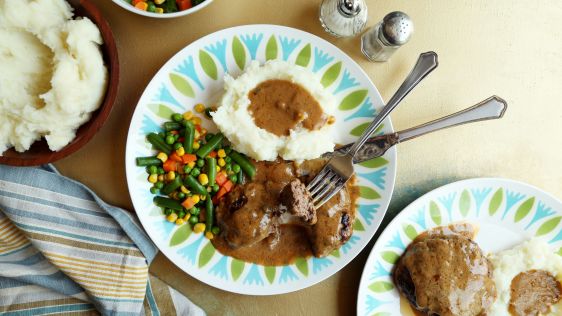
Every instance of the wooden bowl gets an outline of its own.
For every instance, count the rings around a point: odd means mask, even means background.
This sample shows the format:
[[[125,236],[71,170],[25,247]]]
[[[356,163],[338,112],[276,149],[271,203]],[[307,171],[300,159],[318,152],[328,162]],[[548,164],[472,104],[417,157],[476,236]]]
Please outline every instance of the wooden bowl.
[[[65,157],[75,152],[87,143],[102,126],[108,118],[117,94],[119,75],[118,53],[112,32],[109,26],[99,10],[94,5],[90,0],[67,0],[74,9],[75,17],[83,16],[88,18],[97,25],[100,30],[104,43],[101,47],[105,64],[108,70],[108,80],[105,97],[98,110],[92,113],[89,121],[80,126],[76,133],[76,137],[66,146],[60,150],[55,152],[50,150],[44,138],[34,143],[27,152],[19,153],[12,148],[3,153],[0,157],[0,164],[4,164],[16,166],[31,166],[44,164],[56,161]]]

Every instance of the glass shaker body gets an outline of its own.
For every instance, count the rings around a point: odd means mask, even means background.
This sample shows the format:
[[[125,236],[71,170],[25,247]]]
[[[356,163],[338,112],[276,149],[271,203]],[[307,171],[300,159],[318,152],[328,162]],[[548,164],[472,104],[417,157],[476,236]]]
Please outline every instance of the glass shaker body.
[[[361,8],[355,15],[351,16],[347,15],[340,10],[341,0],[323,0],[323,1],[320,7],[320,14],[319,19],[324,29],[329,33],[337,37],[351,37],[360,34],[364,28],[367,21],[367,7],[364,0],[359,0],[359,7]]]
[[[363,53],[370,61],[374,61],[378,62],[387,61],[391,56],[400,46],[396,46],[391,44],[385,39],[382,28],[383,22],[381,21],[366,32],[362,35],[361,40],[361,49]]]

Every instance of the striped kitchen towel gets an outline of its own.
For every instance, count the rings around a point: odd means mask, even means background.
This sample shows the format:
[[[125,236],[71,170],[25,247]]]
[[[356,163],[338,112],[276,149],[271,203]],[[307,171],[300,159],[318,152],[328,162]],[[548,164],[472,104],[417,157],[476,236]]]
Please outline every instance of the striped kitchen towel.
[[[97,314],[112,315],[204,315],[203,311],[181,294],[158,279],[149,275],[148,266],[158,252],[133,215],[119,208],[108,205],[82,184],[60,175],[52,165],[35,168],[14,168],[0,165],[0,315],[40,315],[44,314],[87,315]]]

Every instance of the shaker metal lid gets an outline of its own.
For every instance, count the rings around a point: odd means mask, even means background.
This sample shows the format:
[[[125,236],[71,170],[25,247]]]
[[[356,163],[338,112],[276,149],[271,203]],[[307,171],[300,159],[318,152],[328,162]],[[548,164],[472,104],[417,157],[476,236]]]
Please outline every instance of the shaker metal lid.
[[[343,15],[347,17],[352,17],[357,15],[362,9],[361,5],[359,0],[340,0],[337,2],[339,2],[337,7],[339,12]]]
[[[389,44],[398,46],[406,43],[410,38],[413,32],[413,23],[409,16],[402,12],[398,11],[394,11],[386,15],[383,20],[383,26],[382,28],[385,39],[389,42]]]

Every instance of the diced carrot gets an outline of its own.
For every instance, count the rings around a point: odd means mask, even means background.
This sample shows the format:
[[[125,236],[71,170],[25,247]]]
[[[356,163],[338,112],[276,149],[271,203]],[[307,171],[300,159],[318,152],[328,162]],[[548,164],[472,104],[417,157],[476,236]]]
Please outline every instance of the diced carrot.
[[[141,2],[144,2],[144,0],[132,0],[132,4],[134,7],[137,3]]]
[[[196,124],[198,125],[195,125],[195,129],[199,132],[201,132],[202,129],[200,125]]]
[[[148,4],[146,2],[142,1],[139,2],[134,5],[134,7],[141,10],[146,11],[148,7]]]
[[[221,186],[228,180],[225,172],[218,172],[216,176],[216,180],[215,180],[218,185]]]
[[[194,154],[185,154],[180,158],[182,158],[182,162],[185,164],[187,164],[191,162],[195,162],[197,160],[197,156]]]
[[[175,135],[179,133],[177,130],[173,130],[168,133],[170,133]]]
[[[190,197],[187,197],[181,204],[182,206],[187,209],[191,209],[195,204],[194,200]]]
[[[163,167],[164,171],[168,172],[173,171],[177,171],[177,162],[172,159],[168,159],[163,165]]]
[[[181,157],[174,151],[169,157],[169,161],[170,159],[176,162],[182,162],[182,157]]]
[[[183,0],[179,2],[178,5],[180,11],[186,10],[192,7],[191,0]]]
[[[227,188],[221,187],[217,193],[214,198],[216,198],[217,201],[223,196],[227,193],[228,193],[226,189]]]
[[[217,154],[217,152],[215,151],[211,151],[208,156],[212,158],[216,158]]]
[[[227,192],[230,192],[232,189],[234,185],[232,181],[229,180],[225,182],[222,186],[222,187],[226,189]]]

